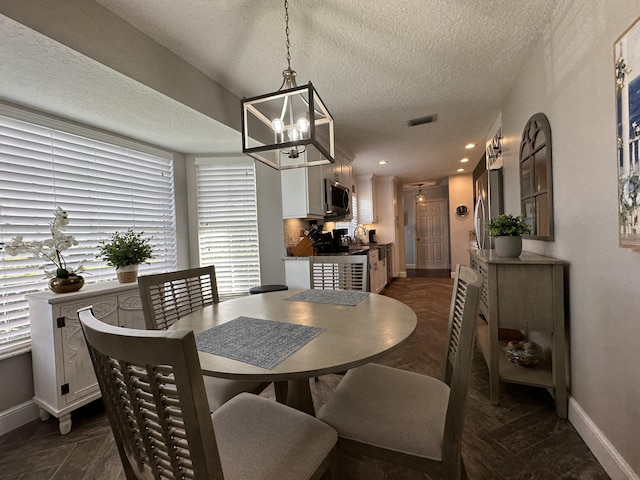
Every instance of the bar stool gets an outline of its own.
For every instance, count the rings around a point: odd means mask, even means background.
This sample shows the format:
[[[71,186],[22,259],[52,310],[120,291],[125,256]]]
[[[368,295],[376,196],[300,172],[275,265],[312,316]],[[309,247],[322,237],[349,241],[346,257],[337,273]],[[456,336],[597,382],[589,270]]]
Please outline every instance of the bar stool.
[[[262,285],[250,288],[249,290],[249,294],[259,294],[271,292],[288,290],[288,286],[284,285],[272,284],[274,285]]]

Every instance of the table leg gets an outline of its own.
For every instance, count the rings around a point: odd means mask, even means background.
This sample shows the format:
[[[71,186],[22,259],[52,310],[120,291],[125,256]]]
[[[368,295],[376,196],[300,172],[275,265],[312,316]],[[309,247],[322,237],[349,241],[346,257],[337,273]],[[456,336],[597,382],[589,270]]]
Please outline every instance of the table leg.
[[[277,381],[272,383],[274,383],[274,387],[276,399],[278,403],[287,404],[288,381]]]
[[[315,416],[315,411],[308,378],[302,378],[304,379],[288,380],[287,406],[288,405],[310,415]]]

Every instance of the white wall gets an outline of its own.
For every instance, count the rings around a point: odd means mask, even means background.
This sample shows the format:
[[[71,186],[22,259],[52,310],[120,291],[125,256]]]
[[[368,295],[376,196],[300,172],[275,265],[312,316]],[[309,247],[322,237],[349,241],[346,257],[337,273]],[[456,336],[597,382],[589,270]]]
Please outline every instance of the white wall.
[[[549,119],[552,131],[555,242],[524,241],[524,249],[562,259],[567,262],[568,314],[570,349],[570,419],[613,478],[637,478],[640,474],[640,351],[638,344],[640,337],[640,253],[618,247],[617,179],[613,61],[613,43],[640,14],[640,2],[635,0],[561,0],[541,41],[531,57],[503,108],[505,212],[519,213],[518,146],[523,128],[529,117],[538,112],[544,113]]]
[[[403,192],[404,206],[403,210],[404,218],[405,242],[405,257],[407,268],[416,268],[415,243],[415,208],[414,204],[417,193],[417,190],[410,190]]]
[[[394,191],[394,176],[385,176],[383,177],[375,177],[376,187],[375,189],[376,195],[375,203],[376,207],[376,214],[378,218],[378,223],[369,225],[368,229],[376,229],[376,238],[378,243],[392,243],[396,242],[395,234]]]
[[[469,265],[469,231],[473,230],[473,211],[474,207],[473,194],[473,178],[472,173],[450,176],[448,181],[449,189],[449,210],[451,270],[452,274],[454,273],[457,265]],[[456,208],[461,205],[466,206],[469,213],[464,217],[459,217],[456,213]]]
[[[268,166],[256,161],[257,200],[258,210],[259,252],[260,258],[261,284],[286,284],[283,258],[286,254],[283,239],[284,223],[282,218],[281,179],[280,172]]]

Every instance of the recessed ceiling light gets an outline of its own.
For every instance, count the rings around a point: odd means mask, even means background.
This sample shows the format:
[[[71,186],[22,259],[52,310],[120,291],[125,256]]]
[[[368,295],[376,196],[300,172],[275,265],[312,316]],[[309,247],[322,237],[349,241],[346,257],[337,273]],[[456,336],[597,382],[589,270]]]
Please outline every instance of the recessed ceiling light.
[[[464,172],[464,169],[463,168],[459,168],[458,170],[457,168],[457,172]]]
[[[475,147],[476,145],[477,144],[470,143],[465,146],[466,149],[471,149]]]
[[[462,163],[464,163],[469,162],[469,158],[463,158],[459,161]]]
[[[385,160],[380,160],[378,163],[378,164],[383,165],[387,164],[387,161]]]

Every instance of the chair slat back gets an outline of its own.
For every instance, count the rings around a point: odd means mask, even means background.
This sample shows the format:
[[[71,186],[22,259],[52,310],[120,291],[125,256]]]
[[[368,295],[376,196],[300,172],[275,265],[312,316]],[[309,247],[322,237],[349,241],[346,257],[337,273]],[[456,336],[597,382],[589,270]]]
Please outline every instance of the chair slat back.
[[[343,256],[313,256],[311,262],[311,273],[310,284],[312,289],[321,289],[358,290],[367,291],[368,269],[368,259],[366,255],[345,255]]]
[[[449,318],[447,347],[445,353],[443,372],[443,381],[450,386],[450,394],[448,408],[445,423],[443,447],[443,469],[450,472],[453,476],[444,478],[459,478],[452,473],[460,468],[460,447],[468,389],[476,332],[476,322],[479,297],[483,282],[482,278],[477,273],[467,266],[458,265],[452,295]]]
[[[219,299],[214,265],[209,266],[158,274],[148,275],[138,277],[138,282],[143,312],[147,329],[155,329],[164,330],[168,328],[185,315],[215,303],[219,303]]]
[[[177,479],[218,479],[222,480],[223,476],[193,332],[189,331],[158,331],[123,329],[105,324],[94,317],[90,306],[78,312],[82,327],[127,479],[152,479],[156,478]]]

